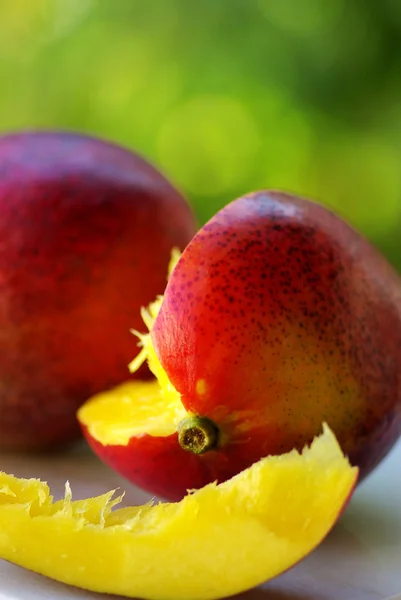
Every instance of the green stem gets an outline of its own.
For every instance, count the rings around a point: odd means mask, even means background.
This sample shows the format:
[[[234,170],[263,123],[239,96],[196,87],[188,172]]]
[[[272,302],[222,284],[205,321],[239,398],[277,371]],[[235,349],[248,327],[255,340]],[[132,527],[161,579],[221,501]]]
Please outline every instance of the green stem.
[[[215,424],[211,420],[206,417],[192,416],[181,421],[178,428],[178,440],[180,445],[184,450],[192,452],[199,455],[216,448],[219,440],[219,430]]]

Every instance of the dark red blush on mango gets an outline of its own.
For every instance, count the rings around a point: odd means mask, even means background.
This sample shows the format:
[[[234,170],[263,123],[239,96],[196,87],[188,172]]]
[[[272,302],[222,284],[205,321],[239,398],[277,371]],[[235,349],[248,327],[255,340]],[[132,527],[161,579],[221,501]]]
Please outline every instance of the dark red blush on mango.
[[[385,457],[401,433],[401,282],[399,276],[374,247],[344,221],[318,204],[287,194],[265,191],[242,197],[223,208],[193,237],[173,270],[159,310],[147,322],[151,334],[142,337],[147,356],[159,381],[151,389],[138,386],[127,392],[127,405],[122,403],[123,411],[138,418],[142,428],[130,428],[130,417],[110,420],[119,391],[89,401],[78,414],[87,438],[100,457],[127,478],[151,492],[172,500],[182,497],[186,490],[229,478],[264,456],[281,454],[311,443],[325,421],[335,433],[344,451],[360,469],[362,479]],[[149,399],[157,409],[142,418]],[[121,431],[129,432],[121,443]]]
[[[62,132],[29,132],[0,137],[0,446],[11,448],[31,448],[52,446],[68,442],[80,435],[75,411],[89,395],[117,384],[129,376],[127,366],[135,349],[135,342],[129,330],[141,326],[140,307],[150,302],[165,286],[167,267],[172,247],[184,248],[195,232],[194,218],[185,200],[157,170],[134,153],[110,143],[81,135]],[[142,370],[140,375],[146,377],[148,371]]]
[[[333,428],[344,450],[365,475],[379,463],[396,441],[401,430],[401,285],[399,276],[373,246],[337,216],[315,203],[279,192],[261,192],[246,196],[228,205],[200,230],[184,252],[168,284],[161,309],[151,333],[157,355],[171,382],[182,395],[182,402],[187,410],[213,420],[226,436],[228,446],[240,442],[244,454],[251,456],[281,453],[310,442],[324,420]]]

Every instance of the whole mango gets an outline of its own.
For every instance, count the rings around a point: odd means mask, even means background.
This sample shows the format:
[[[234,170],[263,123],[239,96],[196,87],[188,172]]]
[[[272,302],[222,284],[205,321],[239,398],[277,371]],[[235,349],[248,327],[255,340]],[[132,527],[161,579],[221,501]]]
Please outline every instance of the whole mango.
[[[167,267],[172,247],[184,248],[196,231],[193,214],[181,194],[153,167],[135,153],[110,143],[83,135],[64,132],[23,132],[0,137],[0,446],[8,448],[37,448],[66,443],[80,434],[75,411],[89,395],[119,383],[129,376],[127,366],[136,345],[129,328],[140,326],[139,308],[150,301],[165,285]]]

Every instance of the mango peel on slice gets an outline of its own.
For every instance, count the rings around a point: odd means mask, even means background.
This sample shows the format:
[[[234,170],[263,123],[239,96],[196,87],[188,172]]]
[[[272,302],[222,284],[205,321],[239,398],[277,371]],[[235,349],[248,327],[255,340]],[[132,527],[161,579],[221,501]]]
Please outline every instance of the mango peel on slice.
[[[54,502],[46,483],[36,479],[20,479],[5,473],[0,473],[0,558],[62,582],[90,590],[147,599],[180,600],[221,598],[249,589],[285,571],[312,551],[330,531],[351,496],[359,473],[344,456],[333,433],[325,424],[323,431],[301,454],[295,451],[278,456],[264,458],[223,484],[210,484],[188,495],[180,502],[115,509],[122,497],[114,498],[113,492],[95,498],[73,501],[68,483],[64,499]]]

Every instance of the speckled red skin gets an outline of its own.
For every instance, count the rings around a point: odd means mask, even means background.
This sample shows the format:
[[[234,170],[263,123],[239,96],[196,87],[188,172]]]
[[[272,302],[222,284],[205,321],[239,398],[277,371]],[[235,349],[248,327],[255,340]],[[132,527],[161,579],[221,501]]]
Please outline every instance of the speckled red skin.
[[[185,488],[198,487],[216,478],[222,481],[263,456],[301,448],[320,432],[322,421],[326,421],[334,431],[352,463],[359,466],[362,479],[382,460],[400,436],[401,428],[401,284],[399,276],[388,263],[369,243],[337,216],[317,204],[282,193],[265,191],[240,198],[223,209],[200,230],[185,250],[167,286],[163,304],[152,331],[152,339],[158,356],[172,383],[181,394],[184,406],[193,413],[213,419],[223,433],[219,449],[194,457],[182,451],[182,459],[174,458],[177,476],[173,471],[162,492],[162,496],[175,497]],[[147,467],[147,457],[138,453],[129,459],[137,464],[136,480],[143,484],[145,476],[137,472]],[[169,443],[157,459],[159,472],[169,469]],[[198,393],[196,383],[200,378],[206,381],[206,393]],[[191,460],[199,466],[190,469]],[[150,480],[143,486],[152,489]]]
[[[377,251],[339,218],[317,204],[277,192],[260,192],[232,202],[202,228],[186,248],[168,283],[163,304],[152,331],[152,337],[159,358],[189,411],[212,419],[220,427],[222,438],[219,448],[198,456],[181,448],[176,434],[165,437],[140,436],[132,438],[126,446],[104,446],[84,432],[92,448],[106,463],[132,482],[154,494],[170,500],[180,500],[188,489],[201,487],[212,481],[225,481],[263,456],[301,448],[320,432],[322,421],[327,421],[337,435],[344,450],[361,470],[362,479],[378,464],[399,437],[401,428],[401,287],[398,275]],[[207,390],[203,396],[197,392],[196,383],[200,378],[206,380]]]
[[[66,132],[29,132],[0,137],[0,446],[8,448],[36,448],[69,442],[80,434],[75,414],[78,407],[92,394],[112,386],[129,377],[127,365],[136,352],[136,342],[128,329],[142,327],[139,310],[164,289],[171,248],[175,245],[183,249],[196,231],[194,218],[184,199],[158,171],[134,153],[104,141]]]

